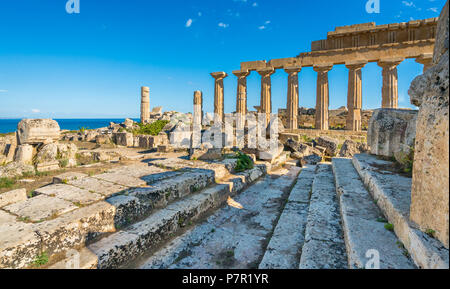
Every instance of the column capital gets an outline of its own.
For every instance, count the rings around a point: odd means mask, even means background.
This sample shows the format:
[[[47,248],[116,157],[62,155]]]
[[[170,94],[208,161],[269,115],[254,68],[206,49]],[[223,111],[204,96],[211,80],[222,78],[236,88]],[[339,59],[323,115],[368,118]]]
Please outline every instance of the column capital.
[[[250,73],[250,71],[248,70],[237,70],[232,72],[236,77],[241,78],[247,77]]]
[[[262,77],[273,75],[271,74],[275,73],[275,69],[272,67],[267,67],[269,68],[258,69],[257,72],[262,76],[264,76]]]
[[[417,62],[417,63],[425,65],[430,65],[432,63],[433,57],[433,53],[424,53],[426,54],[422,54],[414,60]]]
[[[302,68],[301,66],[293,66],[291,67],[286,67],[284,68],[285,72],[289,74],[296,73],[300,72]]]
[[[404,58],[393,58],[389,59],[383,59],[379,60],[377,64],[381,67],[384,68],[388,68],[392,69],[397,67],[400,63],[404,61]]]
[[[345,63],[345,65],[348,69],[352,70],[356,70],[361,69],[369,62],[366,61],[356,61],[352,62],[349,62]]]
[[[223,72],[214,72],[210,74],[212,75],[211,76],[217,80],[220,80],[225,78],[229,75],[227,73]]]
[[[142,86],[141,88],[141,92],[144,92],[142,93],[147,92],[148,94],[149,90],[149,87],[145,86]]]
[[[313,66],[314,71],[319,72],[327,72],[331,70],[333,66],[333,64],[320,64],[322,65],[317,65]]]

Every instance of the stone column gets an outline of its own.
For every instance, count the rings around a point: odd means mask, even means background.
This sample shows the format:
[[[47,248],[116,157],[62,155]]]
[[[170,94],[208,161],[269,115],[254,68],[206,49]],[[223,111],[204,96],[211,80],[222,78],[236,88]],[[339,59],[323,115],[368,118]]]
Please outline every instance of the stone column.
[[[224,118],[224,88],[223,79],[227,77],[227,73],[223,72],[214,72],[216,73],[211,73],[211,75],[215,80],[214,101],[214,118],[223,122]]]
[[[421,54],[417,59],[416,57],[416,62],[420,64],[424,65],[423,69],[423,73],[424,72],[430,68],[433,65],[432,60],[433,62],[433,54],[431,53]]]
[[[202,102],[202,92],[200,91],[195,91],[194,94],[194,105],[193,120],[193,124],[196,125],[201,125],[203,117]]]
[[[394,59],[379,60],[378,64],[379,66],[383,68],[382,75],[383,79],[382,94],[382,108],[398,108],[398,79],[397,66],[405,59],[399,58]]]
[[[314,66],[314,71],[318,72],[317,79],[317,86],[316,107],[315,124],[315,128],[319,130],[328,130],[329,127],[328,122],[329,95],[328,71],[330,71],[333,65],[327,65]]]
[[[348,95],[347,102],[348,112],[346,124],[346,129],[354,131],[361,131],[362,129],[361,115],[362,103],[362,73],[361,69],[367,64],[367,60],[362,62],[355,62],[347,63],[346,66],[349,70],[348,89]]]
[[[245,125],[245,116],[247,112],[247,76],[251,73],[247,70],[240,70],[238,71],[233,71],[233,74],[238,77],[237,95],[236,104],[236,110],[237,118],[236,127],[239,129],[243,129]]]
[[[289,74],[288,78],[287,107],[286,105],[287,111],[287,128],[293,130],[298,128],[298,119],[299,97],[299,93],[298,74],[301,70],[301,67],[285,67],[285,72]]]
[[[265,113],[266,115],[266,124],[269,125],[270,121],[270,115],[272,111],[271,90],[271,75],[275,72],[274,68],[263,68],[265,69],[258,70],[258,72],[261,76],[261,96],[260,109],[261,113]]]
[[[149,91],[149,87],[147,87],[143,86],[142,88],[141,86],[141,123],[145,123],[149,121],[150,119],[150,106]]]

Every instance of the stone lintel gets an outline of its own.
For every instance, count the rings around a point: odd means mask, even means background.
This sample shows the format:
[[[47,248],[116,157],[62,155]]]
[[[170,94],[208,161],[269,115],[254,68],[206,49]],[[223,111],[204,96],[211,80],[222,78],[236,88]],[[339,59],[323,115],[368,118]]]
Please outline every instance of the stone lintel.
[[[227,77],[229,75],[225,72],[215,72],[211,73],[211,76],[217,80],[219,80]]]
[[[333,66],[333,64],[319,64],[321,65],[317,65],[313,66],[314,71],[319,72],[327,72],[331,70]]]
[[[239,77],[239,78],[248,76],[250,73],[250,71],[248,70],[237,70],[232,72],[235,76]]]
[[[302,67],[300,66],[297,66],[293,67],[288,67],[284,68],[285,72],[290,74],[293,73],[297,73],[301,71]]]
[[[275,69],[272,67],[269,68],[259,69],[256,71],[262,76],[269,76],[275,72]]]
[[[415,60],[417,63],[426,65],[431,63],[433,59],[433,53],[426,53],[422,54]]]

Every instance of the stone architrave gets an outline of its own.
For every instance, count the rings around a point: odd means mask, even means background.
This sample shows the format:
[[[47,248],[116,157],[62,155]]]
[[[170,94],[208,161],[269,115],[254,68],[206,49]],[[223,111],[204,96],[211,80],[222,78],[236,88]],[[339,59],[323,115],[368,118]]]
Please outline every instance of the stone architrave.
[[[301,67],[285,67],[285,72],[289,74],[288,78],[287,107],[287,128],[293,130],[298,128],[298,118],[299,96],[299,91],[298,74],[301,70]]]
[[[398,77],[397,66],[405,59],[401,58],[397,58],[393,59],[384,59],[379,61],[378,65],[383,68],[382,73],[383,82],[382,87],[382,108],[398,108]]]
[[[433,54],[431,53],[428,53],[420,55],[420,57],[416,58],[416,62],[425,66],[423,68],[423,72],[424,72],[430,68],[433,64]]]
[[[329,95],[328,71],[332,69],[333,65],[329,64],[325,64],[327,65],[314,66],[314,71],[318,72],[317,79],[317,86],[316,107],[315,124],[315,128],[319,130],[328,130],[329,127],[328,122]]]
[[[346,66],[349,70],[348,89],[348,96],[347,100],[348,112],[346,124],[346,129],[354,131],[361,131],[362,129],[361,111],[362,107],[362,68],[367,64],[367,60],[362,62],[357,62],[347,63]]]
[[[147,87],[143,86],[142,88],[141,86],[141,123],[146,123],[150,121],[150,104],[149,91],[149,87]]]
[[[247,76],[251,73],[247,70],[242,70],[237,71],[233,71],[233,73],[237,78],[238,76],[237,96],[236,103],[236,110],[237,118],[236,127],[239,129],[243,129],[245,125],[245,116],[247,112]]]
[[[256,71],[261,75],[261,93],[260,112],[266,114],[266,124],[268,125],[270,122],[270,115],[272,110],[271,89],[271,76],[275,71],[276,70],[272,67],[268,68],[264,68]]]
[[[223,124],[224,116],[224,86],[223,79],[227,77],[228,75],[227,73],[223,72],[215,72],[210,74],[215,79],[214,100],[214,113],[215,121],[221,121]]]

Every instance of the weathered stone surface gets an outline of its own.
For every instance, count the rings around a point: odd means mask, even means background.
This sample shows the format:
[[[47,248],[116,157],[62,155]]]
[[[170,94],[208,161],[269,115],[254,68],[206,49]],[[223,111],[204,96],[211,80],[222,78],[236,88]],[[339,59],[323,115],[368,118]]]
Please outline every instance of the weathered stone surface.
[[[317,145],[318,145],[325,148],[327,150],[325,151],[328,156],[334,156],[337,154],[338,150],[339,141],[335,139],[329,137],[323,136],[324,137],[319,137],[317,140]]]
[[[369,127],[367,137],[368,143],[372,154],[390,157],[394,156],[394,152],[401,151],[409,152],[409,150],[414,147],[414,142],[416,135],[416,121],[418,112],[414,110],[398,109],[376,109],[369,123]]]
[[[50,266],[49,269],[54,270],[77,269],[83,269],[87,270],[92,269],[96,269],[98,264],[98,260],[96,255],[86,248],[83,248],[78,251],[74,250],[66,252],[66,258],[63,260],[55,264]]]
[[[99,179],[106,181],[123,186],[130,187],[138,187],[145,186],[146,182],[138,178],[127,175],[125,175],[118,173],[108,172],[110,173],[106,173],[94,176],[94,178]]]
[[[25,219],[36,222],[44,220],[48,218],[57,216],[71,211],[77,209],[77,207],[71,203],[67,201],[58,198],[40,195],[21,202],[15,203],[5,207],[3,209]]]
[[[88,176],[86,174],[77,172],[67,172],[54,177],[53,178],[53,183],[56,184],[67,183],[74,180],[81,179]]]
[[[351,140],[346,140],[343,144],[338,154],[339,157],[348,157],[346,158],[352,157],[356,154],[365,153],[369,150],[369,147],[364,143],[358,143]]]
[[[53,120],[49,119],[24,119],[18,124],[18,128],[17,132],[19,144],[39,144],[43,143],[45,144],[55,142],[59,140],[60,136],[60,128],[57,122]]]
[[[97,135],[95,138],[95,140],[96,144],[100,144],[98,145],[104,144],[108,144],[112,143],[112,140],[110,136],[106,135]]]
[[[445,247],[449,249],[449,63],[449,54],[448,50],[449,40],[449,23],[448,0],[441,14],[437,30],[437,36],[433,62],[434,66],[429,69],[422,75],[418,77],[412,82],[409,92],[412,103],[420,107],[417,122],[417,130],[414,159],[411,208],[410,213],[411,220],[417,224],[422,231],[433,230],[435,236],[443,243]]]
[[[4,166],[0,166],[0,177],[3,177],[12,178],[17,176],[21,176],[26,173],[30,174],[34,174],[35,170],[33,166],[31,165],[26,164],[18,162],[11,162]]]
[[[409,217],[411,200],[411,179],[407,178],[379,168],[381,166],[393,166],[391,162],[382,161],[373,156],[363,154],[353,156],[353,163],[361,178],[384,215],[393,226],[396,234],[410,254],[416,265],[420,268],[428,269],[437,268],[449,268],[449,251],[437,240],[416,229],[409,221]]]
[[[78,188],[74,186],[63,184],[56,184],[52,185],[46,186],[35,190],[35,193],[55,197],[72,202],[78,205],[78,206],[87,205],[103,199],[105,198],[101,195],[96,193],[92,193],[86,190]]]
[[[302,157],[300,161],[302,166],[309,165],[315,165],[321,162],[322,161],[322,157],[315,154],[313,154],[306,156]]]
[[[15,161],[20,162],[26,164],[32,164],[33,158],[33,154],[34,150],[32,145],[25,144],[27,145],[22,145],[18,146],[14,159]]]
[[[18,189],[16,190],[10,191],[8,192],[0,193],[0,208],[11,204],[27,200],[26,189]]]
[[[39,151],[36,156],[35,160],[35,164],[42,164],[54,162],[57,160],[58,152],[58,146],[55,142],[50,144],[44,145]]]
[[[80,178],[69,181],[68,184],[93,192],[101,194],[107,197],[117,194],[125,190],[127,187],[106,181],[91,177],[83,177],[85,178]]]
[[[411,259],[405,256],[407,251],[399,246],[399,242],[395,234],[384,228],[385,223],[378,221],[383,219],[383,215],[364,186],[350,159],[343,159],[333,158],[333,171],[335,176],[336,186],[336,190],[338,194],[343,227],[347,250],[349,258],[349,265],[351,269],[366,268],[370,268],[370,260],[372,256],[367,257],[366,255],[369,250],[375,250],[379,253],[380,269],[411,269],[415,268],[414,264]]]
[[[342,228],[340,221],[339,209],[332,171],[331,164],[322,164],[317,167],[316,174],[313,183],[309,209],[305,233],[305,243],[302,249],[302,253],[299,265],[300,269],[343,269],[348,268],[347,261],[347,256]]]
[[[117,132],[119,133],[114,133],[114,135],[113,135],[117,145],[129,147],[132,147],[134,144],[134,138],[132,133],[124,132]]]

